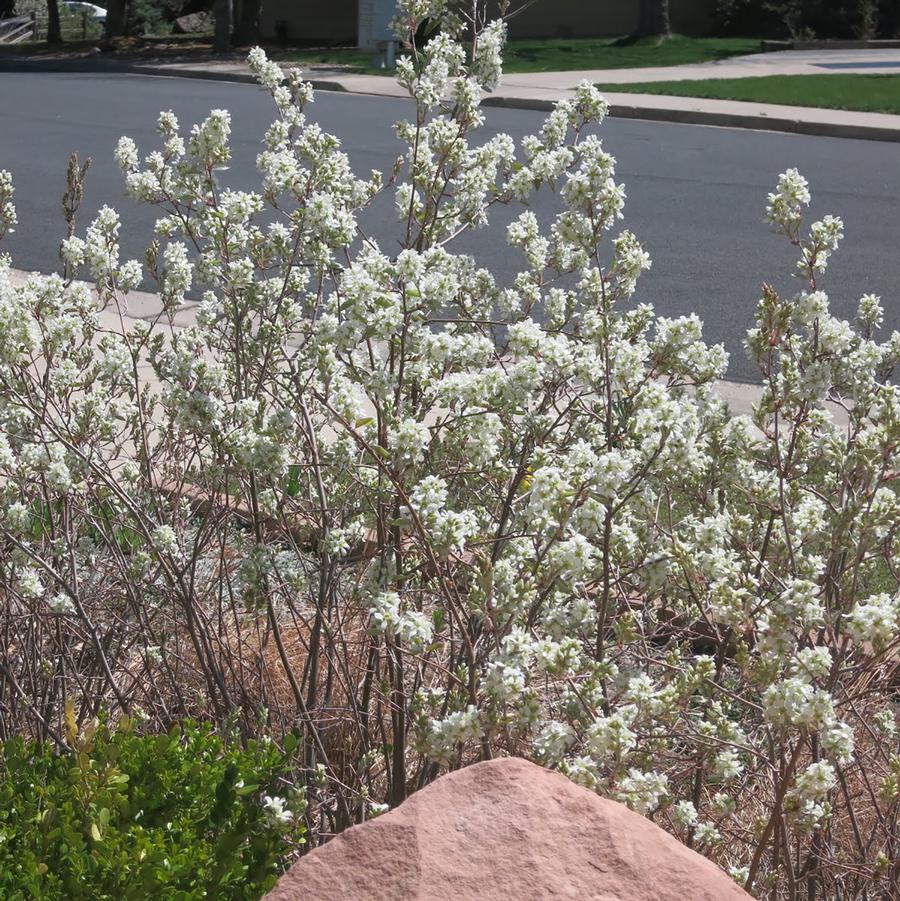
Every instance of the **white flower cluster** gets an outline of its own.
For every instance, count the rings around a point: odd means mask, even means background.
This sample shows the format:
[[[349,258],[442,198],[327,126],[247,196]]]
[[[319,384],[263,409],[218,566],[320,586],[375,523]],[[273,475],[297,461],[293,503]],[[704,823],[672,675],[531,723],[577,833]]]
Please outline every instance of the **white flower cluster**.
[[[668,793],[668,777],[664,774],[653,772],[646,772],[633,768],[620,780],[618,786],[617,798],[639,813],[646,815],[656,809]]]
[[[900,779],[880,743],[896,740],[896,713],[880,693],[900,628],[897,576],[900,335],[876,341],[884,313],[877,297],[863,296],[855,325],[833,315],[819,282],[839,245],[844,225],[830,215],[803,231],[810,186],[795,169],[781,175],[767,217],[800,253],[801,289],[785,298],[767,283],[745,345],[763,380],[760,401],[747,417],[732,417],[714,386],[729,362],[723,347],[706,345],[698,316],[660,317],[634,297],[650,259],[633,232],[619,230],[626,200],[613,157],[596,132],[608,109],[595,87],[583,83],[520,143],[501,133],[476,141],[482,95],[500,80],[505,29],[438,0],[401,0],[396,23],[408,46],[397,72],[413,99],[393,172],[358,178],[338,140],[307,118],[310,86],[254,49],[249,66],[273,100],[275,115],[257,159],[258,190],[228,186],[231,119],[222,109],[183,133],[173,113],[158,118],[159,149],[146,154],[127,137],[115,149],[129,195],[160,210],[145,266],[120,259],[121,221],[109,207],[61,245],[66,275],[14,280],[9,260],[0,257],[0,590],[8,599],[0,626],[21,641],[22,697],[10,692],[5,717],[32,729],[36,709],[56,723],[59,672],[98,692],[91,705],[123,704],[137,666],[154,674],[126,704],[186,715],[199,703],[237,719],[246,734],[302,716],[320,806],[376,814],[387,796],[483,754],[526,754],[660,821],[744,880],[775,894],[805,892],[810,859],[823,897],[850,873],[874,881],[878,867],[852,843],[825,848],[814,833],[833,822],[832,843],[865,823],[867,848],[895,846],[891,817],[869,815],[863,793],[834,786],[880,785],[883,798],[896,798]],[[506,238],[524,262],[508,279],[453,245],[508,204]],[[157,282],[163,309],[151,322],[121,316],[122,329],[102,329],[96,296],[68,276],[82,265],[92,272],[103,304],[120,311],[145,274]],[[384,191],[400,216],[399,240],[383,247],[360,227],[365,209]],[[320,759],[334,735],[330,720],[344,722],[366,752],[335,775]],[[547,221],[523,207],[536,191],[555,191],[559,206]],[[0,235],[15,224],[9,175],[0,172]],[[273,823],[288,825],[298,803],[268,796],[261,801]],[[195,323],[184,328],[176,312],[189,296],[199,298]],[[423,46],[415,40],[426,17],[437,26]],[[460,42],[470,24],[478,34],[468,53]],[[310,664],[294,665],[298,640]]]
[[[49,600],[48,605],[53,613],[63,615],[74,614],[77,610],[74,602],[68,594],[62,592],[55,595]]]
[[[776,190],[768,195],[768,203],[766,209],[767,216],[772,223],[778,227],[787,230],[799,226],[802,216],[803,208],[810,203],[811,197],[807,181],[797,170],[792,168],[780,175],[778,181]]]
[[[0,169],[0,239],[13,232],[17,223],[17,214],[12,199],[14,192],[12,176],[8,170]]]
[[[499,83],[502,72],[502,55],[506,38],[506,23],[501,20],[495,20],[487,25],[478,35],[475,55],[470,68],[470,74],[480,85],[485,91],[493,91]]]
[[[477,523],[472,511],[457,512],[447,508],[448,492],[446,483],[438,477],[428,476],[416,485],[410,496],[412,506],[440,551],[446,553],[452,550],[461,551],[467,540],[476,531]]]
[[[900,603],[896,597],[883,593],[859,601],[847,615],[846,630],[854,640],[861,645],[868,643],[877,651],[884,650],[896,637],[900,623]]]
[[[401,468],[406,465],[417,463],[421,463],[430,440],[430,433],[428,428],[425,424],[414,420],[406,419],[399,423],[396,429],[392,431],[389,437],[391,449],[396,456],[398,464]]]
[[[811,763],[796,779],[787,800],[788,809],[804,830],[821,828],[830,816],[831,808],[826,799],[830,791],[836,784],[837,780],[834,768],[828,762]]]
[[[396,592],[387,592],[376,595],[370,602],[369,611],[372,632],[377,635],[384,635],[400,639],[403,647],[415,654],[422,653],[432,639],[432,624],[426,616],[416,611],[401,611],[401,598]]]
[[[289,824],[293,819],[293,814],[287,806],[286,800],[279,796],[273,796],[265,795],[262,800],[262,805],[267,817],[273,825],[282,826]]]
[[[444,763],[449,763],[459,754],[462,747],[468,743],[478,739],[481,734],[481,728],[478,710],[471,704],[468,708],[451,714],[441,720],[434,720],[430,722],[425,742],[426,753],[431,759]]]

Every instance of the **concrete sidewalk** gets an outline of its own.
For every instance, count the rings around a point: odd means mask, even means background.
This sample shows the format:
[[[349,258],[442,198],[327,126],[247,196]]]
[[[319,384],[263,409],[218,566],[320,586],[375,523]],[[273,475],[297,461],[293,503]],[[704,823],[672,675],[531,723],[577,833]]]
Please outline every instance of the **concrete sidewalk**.
[[[575,85],[583,80],[609,85],[664,80],[686,80],[804,74],[900,72],[900,49],[866,49],[862,50],[807,50],[764,53],[693,65],[652,68],[516,74],[505,75],[496,91],[487,97],[485,105],[547,110],[558,100],[572,96]],[[894,115],[685,97],[604,92],[611,103],[611,116],[858,139],[900,142],[900,116]],[[0,71],[95,72],[198,78],[247,83],[254,82],[244,61],[233,59],[211,59],[202,61],[128,60],[93,57],[75,59],[0,58]],[[389,76],[357,74],[335,67],[315,65],[305,67],[305,73],[316,89],[407,99],[408,93]]]
[[[790,50],[755,54],[696,64],[626,69],[597,69],[562,72],[511,74],[503,77],[502,87],[568,88],[582,80],[605,84],[627,84],[666,81],[743,78],[778,75],[849,74],[900,74],[900,49],[841,50]]]
[[[110,305],[100,310],[100,330],[118,334],[128,333],[139,322],[147,323],[167,333],[169,324],[162,314],[162,303],[158,295],[143,291],[132,291],[124,299],[121,311]],[[754,406],[761,400],[763,392],[762,385],[726,380],[715,382],[715,389],[734,415],[751,415]],[[198,302],[188,300],[178,308],[173,317],[172,330],[176,333],[196,323]],[[143,382],[158,390],[161,386],[150,364],[145,361],[138,369]],[[23,286],[34,273],[16,269],[11,269],[11,279],[14,286]],[[90,282],[80,282],[96,297],[96,292]],[[289,339],[287,344],[294,344],[293,340]]]
[[[162,304],[158,295],[143,291],[132,291],[124,299],[121,311],[112,306],[108,306],[100,311],[100,324],[101,330],[119,334],[127,333],[140,321],[168,331],[168,323],[162,314]],[[754,408],[762,399],[764,390],[762,384],[722,379],[714,383],[714,390],[727,405],[732,415],[752,415]],[[172,331],[176,333],[196,323],[198,301],[187,301],[178,308],[173,317]],[[150,364],[145,361],[139,366],[139,377],[156,391],[162,387]],[[832,419],[842,426],[848,423],[847,411],[836,404],[829,402],[826,407]],[[13,269],[11,273],[13,285],[23,285],[34,273]],[[81,282],[96,296],[96,292],[89,282]],[[289,337],[287,344],[296,346],[295,340]]]

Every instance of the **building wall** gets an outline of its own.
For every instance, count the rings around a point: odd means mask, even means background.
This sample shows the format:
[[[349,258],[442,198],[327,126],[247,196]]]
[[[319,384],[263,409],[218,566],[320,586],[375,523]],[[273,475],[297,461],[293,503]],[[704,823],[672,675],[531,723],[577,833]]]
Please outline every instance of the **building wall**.
[[[357,28],[357,0],[263,0],[260,27],[262,37],[273,39],[285,37],[290,41],[329,44],[355,44]]]
[[[670,16],[673,33],[700,37],[715,34],[717,0],[670,0]]]
[[[539,0],[509,21],[509,35],[515,38],[613,36],[631,34],[636,27],[638,19],[638,0]],[[357,26],[357,0],[264,0],[261,24],[263,37],[274,38],[283,35],[292,41],[331,43],[355,43]],[[670,14],[673,30],[677,33],[696,35],[710,34],[713,26],[716,0],[670,0]]]
[[[631,34],[638,26],[639,0],[538,0],[509,20],[509,35],[514,38],[614,36]],[[674,33],[700,36],[709,34],[713,29],[716,0],[670,0],[670,18]],[[515,1],[510,8],[515,8]]]
[[[629,34],[637,24],[637,0],[538,0],[518,14],[513,15],[508,24],[509,36],[513,38],[560,37],[574,37]],[[513,1],[512,10],[517,5]]]

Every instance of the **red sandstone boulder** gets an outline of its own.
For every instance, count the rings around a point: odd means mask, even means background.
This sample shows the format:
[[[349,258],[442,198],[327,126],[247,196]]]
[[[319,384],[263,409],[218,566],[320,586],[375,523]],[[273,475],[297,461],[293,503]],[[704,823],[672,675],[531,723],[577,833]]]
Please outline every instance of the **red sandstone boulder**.
[[[353,827],[299,861],[267,897],[268,901],[542,901],[547,898],[577,901],[746,901],[750,897],[710,861],[691,850],[645,818],[570,782],[567,778],[521,759],[501,759],[473,765],[445,776],[413,796],[398,808],[368,823]]]

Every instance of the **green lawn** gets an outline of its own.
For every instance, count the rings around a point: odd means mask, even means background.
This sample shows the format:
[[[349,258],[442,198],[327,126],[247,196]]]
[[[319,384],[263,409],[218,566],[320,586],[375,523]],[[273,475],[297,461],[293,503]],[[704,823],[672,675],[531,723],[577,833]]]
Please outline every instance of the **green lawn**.
[[[370,68],[373,58],[372,52],[353,48],[333,48],[301,49],[278,47],[266,47],[267,56],[281,63],[296,63],[300,65],[319,64],[347,67],[356,72],[378,71]]]
[[[690,38],[677,35],[663,41],[653,38],[636,41],[626,38],[513,40],[507,44],[504,62],[504,71],[512,73],[566,71],[581,69],[612,69],[677,65],[710,61],[760,51],[760,41],[748,38]],[[272,52],[273,57],[285,61],[346,65],[358,70],[370,71],[371,54],[351,47],[316,50],[285,50]]]
[[[149,55],[160,60],[190,57],[208,58],[212,49],[212,36],[192,34],[159,34],[115,39],[115,46],[105,50],[104,58],[108,57]],[[60,45],[50,45],[45,40],[27,41],[11,45],[0,45],[0,57],[19,56],[61,55],[77,57],[95,53],[100,38],[81,39],[80,35],[68,36],[64,30],[64,42]]]
[[[760,52],[760,41],[749,38],[694,38],[676,35],[664,40],[650,38],[637,41],[628,38],[513,40],[508,43],[504,65],[505,70],[511,72],[533,72],[566,71],[580,69],[610,69],[655,67],[699,63]]]
[[[676,35],[664,40],[649,38],[636,41],[630,38],[556,39],[512,40],[507,44],[503,70],[512,73],[567,71],[582,69],[614,69],[665,66],[704,62],[757,52],[761,49],[759,40],[748,38],[692,38]],[[283,62],[295,62],[301,65],[320,64],[346,67],[349,71],[391,75],[392,71],[371,68],[373,53],[355,48],[299,48],[268,46],[267,51],[273,59]],[[192,56],[201,59],[209,54],[211,43],[209,36],[171,35],[121,41],[118,53],[136,55],[151,51],[155,58]],[[45,42],[23,44],[3,49],[3,55],[54,53],[64,52],[79,55],[89,51],[94,43],[74,40],[61,47],[48,47]]]
[[[758,102],[870,112],[900,113],[900,75],[864,74],[817,74],[789,76],[763,76],[735,79],[716,79],[693,81],[669,81],[649,83],[599,85],[601,89],[610,92],[626,92],[683,96]]]

